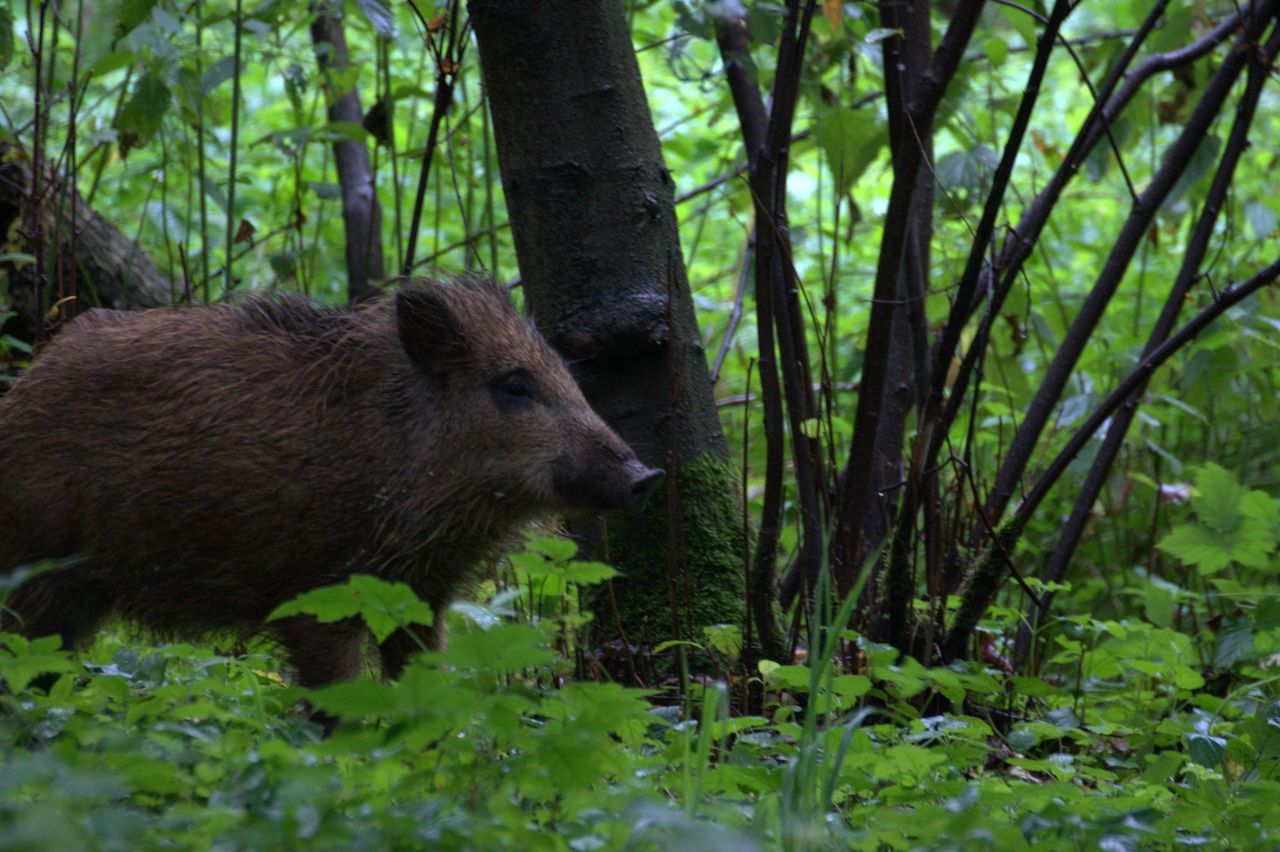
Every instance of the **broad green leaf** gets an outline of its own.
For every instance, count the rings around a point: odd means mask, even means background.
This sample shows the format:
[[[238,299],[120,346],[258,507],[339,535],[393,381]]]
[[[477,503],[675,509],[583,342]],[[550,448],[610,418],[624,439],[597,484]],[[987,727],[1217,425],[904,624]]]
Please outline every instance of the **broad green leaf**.
[[[1184,195],[1213,170],[1217,162],[1219,152],[1223,144],[1220,136],[1210,135],[1205,137],[1197,147],[1185,169],[1181,172],[1179,178],[1161,206],[1161,211],[1168,211],[1181,201]]]
[[[369,136],[368,131],[358,123],[346,121],[334,121],[326,125],[316,136],[330,142],[352,141],[359,142],[366,142]]]
[[[877,44],[889,38],[902,36],[903,32],[901,29],[893,28],[876,28],[869,31],[866,35],[864,40],[868,44]]]
[[[1210,461],[1201,468],[1196,479],[1196,493],[1191,502],[1199,519],[1219,532],[1230,533],[1240,523],[1240,502],[1246,492],[1233,473]]]
[[[993,68],[998,68],[1002,66],[1006,59],[1008,51],[1008,44],[1006,40],[998,36],[993,36],[982,41],[982,49],[986,54]]]
[[[807,666],[795,665],[779,665],[775,667],[770,667],[768,671],[764,671],[764,661],[760,661],[761,671],[765,675],[766,683],[772,688],[780,688],[793,691],[802,692],[808,692],[811,676],[811,671]]]
[[[870,109],[855,110],[841,107],[823,109],[818,115],[816,133],[818,142],[826,155],[828,166],[838,182],[838,191],[845,194],[887,146],[887,130],[876,114]]]
[[[410,625],[432,625],[434,617],[429,605],[417,598],[409,586],[400,582],[390,583],[369,575],[355,574],[345,583],[316,589],[305,593],[277,607],[268,617],[268,621],[308,613],[324,624],[358,616],[364,620],[378,642],[384,641],[396,629]]]
[[[530,538],[525,545],[527,551],[539,554],[554,562],[562,562],[571,558],[577,553],[578,545],[571,539],[554,536],[541,535]]]
[[[1277,215],[1268,205],[1260,201],[1252,201],[1245,204],[1243,209],[1244,217],[1258,240],[1264,240],[1270,238],[1275,232],[1278,226]]]
[[[536,628],[520,625],[504,625],[488,631],[474,630],[450,636],[447,659],[450,664],[498,674],[509,673],[549,664],[555,661],[557,655],[548,646],[546,636]]]
[[[14,694],[21,693],[36,676],[47,673],[66,673],[78,671],[81,667],[72,657],[70,653],[61,649],[61,639],[57,636],[46,636],[28,641],[20,636],[10,635],[5,638],[5,650],[0,651],[0,677],[9,691]]]
[[[396,34],[395,19],[387,7],[379,0],[355,0],[356,7],[372,25],[377,35],[383,38],[393,38]]]
[[[732,659],[736,659],[743,649],[743,637],[740,628],[733,624],[721,624],[708,626],[702,629],[708,645],[719,653]]]
[[[564,577],[569,582],[580,585],[593,585],[601,583],[620,575],[619,571],[611,566],[600,562],[572,560],[563,566]]]
[[[1253,632],[1253,625],[1248,622],[1239,622],[1223,630],[1218,634],[1215,644],[1213,656],[1213,666],[1217,668],[1226,669],[1231,667],[1238,661],[1249,655],[1253,650],[1254,645]]]
[[[839,675],[832,679],[831,689],[847,707],[868,693],[873,685],[871,679],[863,675]]]
[[[1258,601],[1254,615],[1254,621],[1255,629],[1259,631],[1268,631],[1280,628],[1280,595],[1269,594],[1263,597]]]
[[[127,154],[129,150],[145,144],[159,131],[171,100],[170,90],[154,69],[139,79],[132,92],[117,116],[115,126],[120,135],[121,154]]]
[[[1038,32],[1035,19],[1022,8],[1009,8],[1001,5],[998,10],[1002,16],[1022,38],[1023,45],[1028,48],[1034,48],[1038,38]]]
[[[227,55],[219,58],[206,68],[203,79],[200,84],[200,93],[206,96],[224,82],[230,80],[234,75],[235,64],[233,55]]]
[[[358,679],[311,690],[308,696],[310,702],[324,711],[345,719],[351,719],[368,716],[380,716],[388,714],[396,707],[395,685],[362,679]]]
[[[1200,734],[1189,734],[1187,738],[1188,753],[1193,761],[1199,765],[1210,769],[1215,768],[1220,764],[1226,749],[1226,742],[1225,738]]]
[[[149,17],[156,4],[156,0],[124,0],[119,4],[114,31],[117,39],[123,38]]]
[[[1186,564],[1196,566],[1202,574],[1211,574],[1223,570],[1231,561],[1231,542],[1213,529],[1194,523],[1187,523],[1179,526],[1158,542],[1157,547],[1174,556]]]

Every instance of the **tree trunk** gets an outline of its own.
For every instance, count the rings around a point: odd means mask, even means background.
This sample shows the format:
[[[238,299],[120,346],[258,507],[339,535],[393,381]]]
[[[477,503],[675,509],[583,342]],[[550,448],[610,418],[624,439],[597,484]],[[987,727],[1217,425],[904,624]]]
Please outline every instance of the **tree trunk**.
[[[614,586],[619,618],[615,621],[609,590],[592,602],[600,630],[613,634],[617,625],[630,643],[680,637],[701,641],[701,626],[742,620],[741,520],[734,499],[736,478],[718,419],[680,250],[671,176],[663,162],[621,3],[581,4],[526,0],[470,0],[469,7],[477,38],[526,301],[540,329],[571,363],[589,401],[649,465],[666,468],[668,479],[640,518],[610,518],[604,535],[579,528],[590,547],[619,566],[626,578]]]
[[[381,234],[381,209],[375,191],[368,149],[363,141],[344,139],[333,144],[341,192],[346,240],[346,262],[348,274],[348,297],[351,302],[357,300],[368,287],[385,278]],[[351,65],[340,18],[323,3],[318,5],[311,32],[318,64],[322,72],[330,69],[343,70]],[[353,88],[345,92],[332,92],[328,112],[330,122],[345,122],[360,126],[363,122],[363,112],[358,92]]]
[[[92,307],[156,307],[174,302],[178,287],[157,268],[136,242],[91,209],[76,192],[73,200],[47,168],[40,182],[40,197],[47,200],[38,208],[43,221],[38,232],[58,240],[57,246],[31,246],[27,237],[36,231],[28,221],[17,228],[21,251],[31,254],[46,252],[46,267],[64,278],[64,289],[77,295],[76,304],[60,307],[59,316],[69,316]],[[33,342],[50,306],[48,298],[37,300],[39,292],[50,293],[50,287],[36,287],[35,264],[0,263],[0,269],[7,276],[7,301],[15,314],[4,326],[4,331],[26,342]],[[31,207],[28,201],[33,185],[32,163],[26,152],[0,142],[0,233],[9,233],[16,219]]]

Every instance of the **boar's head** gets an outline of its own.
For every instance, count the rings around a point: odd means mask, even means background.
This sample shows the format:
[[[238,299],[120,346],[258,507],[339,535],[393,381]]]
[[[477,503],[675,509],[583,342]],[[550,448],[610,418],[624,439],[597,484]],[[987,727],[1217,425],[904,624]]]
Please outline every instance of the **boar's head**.
[[[395,319],[401,344],[431,399],[431,442],[438,451],[454,455],[447,467],[472,481],[483,480],[501,502],[524,512],[638,510],[663,473],[641,463],[631,448],[592,410],[561,358],[526,320],[516,314],[505,292],[492,281],[473,279],[449,284],[434,283],[401,289],[396,296]]]

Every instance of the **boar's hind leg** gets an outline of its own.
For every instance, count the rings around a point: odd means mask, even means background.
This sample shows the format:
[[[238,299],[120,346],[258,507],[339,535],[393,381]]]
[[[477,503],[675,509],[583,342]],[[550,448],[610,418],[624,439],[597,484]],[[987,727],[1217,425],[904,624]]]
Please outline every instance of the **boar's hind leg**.
[[[278,637],[288,652],[290,660],[297,672],[298,683],[307,687],[315,687],[355,678],[360,672],[363,645],[367,633],[357,621],[351,620],[322,625],[310,616],[299,616],[285,620],[275,628]],[[340,720],[335,716],[314,708],[306,701],[311,721],[321,726],[325,738],[334,732]]]
[[[18,588],[5,602],[5,610],[0,627],[17,631],[30,638],[59,634],[66,649],[79,649],[88,645],[114,608],[114,600],[105,584],[95,581],[82,563],[66,566],[35,577]]]

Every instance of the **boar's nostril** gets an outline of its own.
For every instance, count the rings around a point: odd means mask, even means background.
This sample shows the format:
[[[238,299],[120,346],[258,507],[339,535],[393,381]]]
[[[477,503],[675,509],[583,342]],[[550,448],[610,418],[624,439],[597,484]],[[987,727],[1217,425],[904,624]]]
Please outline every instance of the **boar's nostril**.
[[[632,479],[630,493],[630,508],[637,511],[642,508],[648,496],[665,477],[665,471],[658,469],[651,469],[641,466]]]

